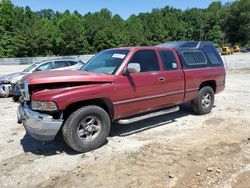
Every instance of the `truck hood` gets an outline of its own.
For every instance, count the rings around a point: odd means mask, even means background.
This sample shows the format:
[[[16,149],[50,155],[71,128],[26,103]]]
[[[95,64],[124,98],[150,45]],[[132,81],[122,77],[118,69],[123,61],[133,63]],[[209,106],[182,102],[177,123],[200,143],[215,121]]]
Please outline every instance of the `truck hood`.
[[[22,80],[27,80],[30,85],[39,84],[59,83],[63,83],[82,82],[113,82],[114,78],[114,75],[110,75],[83,71],[74,71],[69,70],[65,71],[49,71],[35,72],[26,76],[24,76]]]
[[[14,73],[0,77],[0,84],[3,83],[15,83],[22,79],[23,76],[27,74],[28,73],[22,72],[16,72],[18,73]]]

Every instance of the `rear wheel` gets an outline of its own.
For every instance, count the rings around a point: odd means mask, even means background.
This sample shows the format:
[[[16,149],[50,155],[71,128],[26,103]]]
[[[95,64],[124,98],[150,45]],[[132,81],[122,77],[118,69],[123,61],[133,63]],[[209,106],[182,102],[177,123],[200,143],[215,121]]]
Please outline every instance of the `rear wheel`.
[[[214,93],[213,89],[209,86],[206,86],[199,90],[198,96],[194,101],[193,99],[192,104],[194,112],[200,115],[202,115],[210,113],[213,107],[214,103]]]
[[[93,150],[98,148],[102,146],[105,142],[109,134],[111,124],[109,116],[105,110],[98,106],[90,105],[92,106],[86,106],[79,109],[72,113],[68,118],[64,124],[62,132],[64,139],[69,146],[74,150],[80,152],[85,152]]]

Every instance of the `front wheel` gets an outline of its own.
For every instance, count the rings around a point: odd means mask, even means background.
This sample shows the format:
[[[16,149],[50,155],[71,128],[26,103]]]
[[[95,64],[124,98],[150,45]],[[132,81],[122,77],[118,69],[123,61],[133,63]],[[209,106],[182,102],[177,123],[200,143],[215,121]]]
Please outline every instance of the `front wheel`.
[[[198,97],[192,101],[192,105],[194,112],[198,114],[198,115],[202,115],[210,113],[214,105],[214,91],[211,87],[207,86],[206,86],[199,90]]]
[[[68,118],[64,124],[63,129],[62,127],[62,132],[64,139],[69,146],[74,150],[80,152],[87,152],[98,148],[102,146],[105,142],[109,134],[111,125],[110,117],[104,109],[98,106],[90,105],[91,106],[86,106],[79,109],[72,113]]]

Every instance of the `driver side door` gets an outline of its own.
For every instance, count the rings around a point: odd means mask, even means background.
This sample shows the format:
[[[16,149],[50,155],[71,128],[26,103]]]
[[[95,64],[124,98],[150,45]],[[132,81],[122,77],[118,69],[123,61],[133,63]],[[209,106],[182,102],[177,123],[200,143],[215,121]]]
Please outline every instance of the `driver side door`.
[[[118,118],[129,116],[140,113],[152,110],[162,105],[161,100],[157,97],[160,93],[162,85],[160,67],[157,54],[155,50],[139,50],[134,53],[132,57],[129,61],[128,64],[132,63],[136,63],[140,64],[141,70],[139,73],[131,73],[128,75],[119,75],[115,81],[115,101],[114,103],[116,110]]]

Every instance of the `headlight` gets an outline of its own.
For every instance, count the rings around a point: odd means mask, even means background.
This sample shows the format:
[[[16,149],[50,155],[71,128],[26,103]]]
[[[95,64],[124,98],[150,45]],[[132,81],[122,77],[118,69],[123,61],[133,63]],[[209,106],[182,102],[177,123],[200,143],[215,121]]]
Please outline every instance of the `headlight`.
[[[32,101],[31,103],[31,107],[33,110],[42,111],[57,111],[58,109],[57,104],[53,102],[43,101]]]

